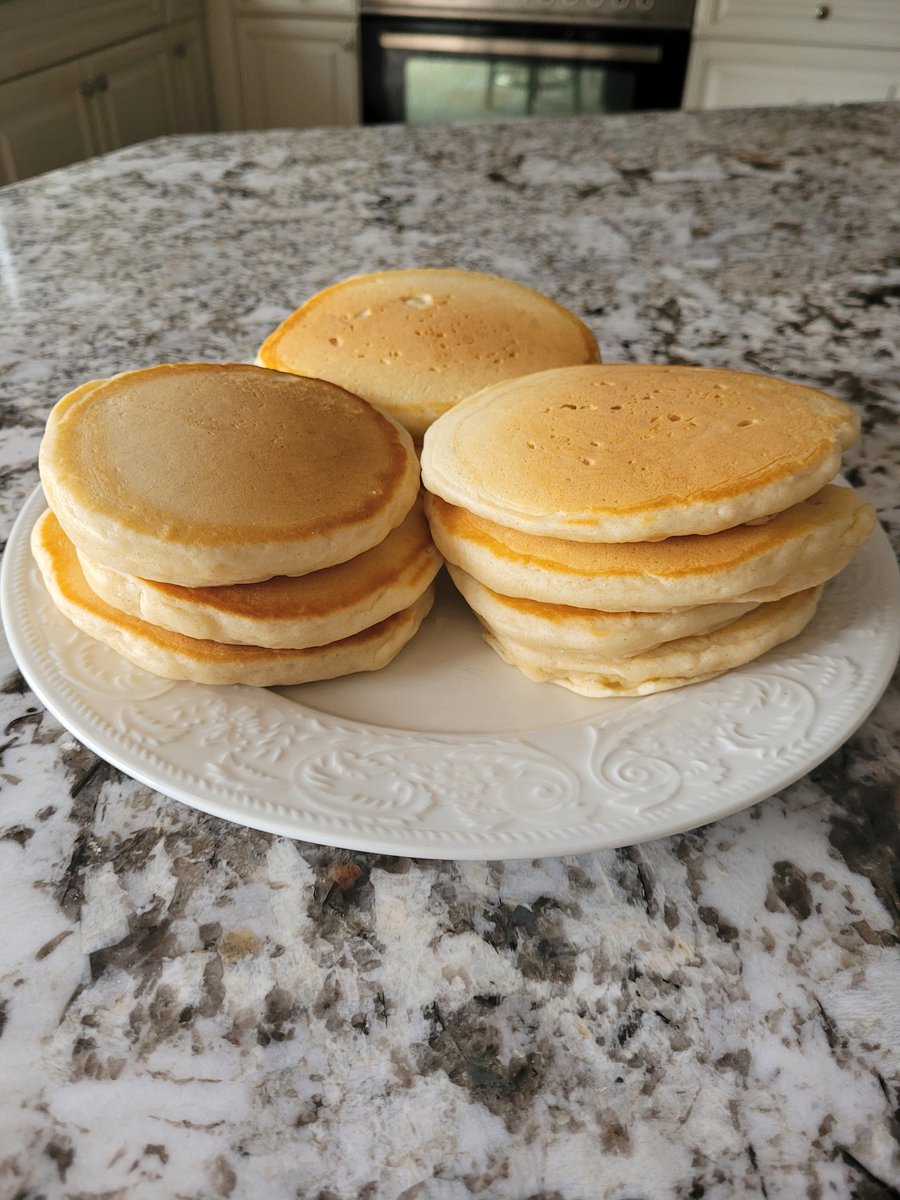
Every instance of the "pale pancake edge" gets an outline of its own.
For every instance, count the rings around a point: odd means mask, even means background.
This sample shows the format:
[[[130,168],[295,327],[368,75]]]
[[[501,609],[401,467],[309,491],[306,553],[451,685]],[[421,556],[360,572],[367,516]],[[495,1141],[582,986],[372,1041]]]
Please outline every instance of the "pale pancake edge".
[[[797,636],[815,615],[822,588],[812,588],[760,606],[736,621],[712,632],[667,643],[647,652],[622,659],[604,660],[585,656],[581,661],[569,655],[562,664],[548,654],[485,629],[484,639],[507,662],[535,681],[554,683],[582,695],[594,697],[647,695],[710,679],[748,663]]]
[[[333,678],[352,673],[377,670],[387,665],[415,634],[433,604],[434,590],[430,585],[413,605],[372,627],[343,640],[323,646],[289,650],[197,640],[159,628],[108,605],[93,593],[85,581],[75,550],[52,513],[47,510],[35,524],[31,537],[32,551],[54,604],[80,631],[109,646],[133,664],[165,678],[211,684],[240,683],[259,686],[285,686]]]
[[[744,525],[706,536],[688,535],[655,542],[621,543],[587,543],[534,535],[506,528],[432,496],[426,496],[426,510],[436,544],[447,561],[461,567],[482,584],[503,595],[606,611],[664,611],[713,603],[766,602],[828,580],[846,566],[875,528],[875,509],[849,488],[830,484],[820,492],[763,523]]]
[[[608,612],[503,596],[493,591],[456,566],[448,563],[448,572],[465,600],[482,621],[498,635],[546,653],[572,652],[610,659],[631,656],[681,638],[710,632],[733,622],[757,606],[753,602],[710,604],[666,612]]]
[[[434,579],[443,562],[431,539],[419,501],[402,523],[375,547],[346,562],[298,577],[279,576],[263,582],[200,588],[187,588],[140,579],[97,564],[79,551],[79,561],[91,590],[113,607],[154,624],[193,638],[280,648],[299,648],[320,645],[348,637],[411,605]]]

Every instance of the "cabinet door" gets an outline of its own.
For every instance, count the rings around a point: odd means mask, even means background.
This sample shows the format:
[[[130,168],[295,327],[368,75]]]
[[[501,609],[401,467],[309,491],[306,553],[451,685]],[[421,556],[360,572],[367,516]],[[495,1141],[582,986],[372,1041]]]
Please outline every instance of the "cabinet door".
[[[176,131],[186,133],[207,131],[213,128],[211,89],[207,56],[202,26],[199,21],[193,20],[176,25],[168,30],[167,37],[169,48],[175,127]]]
[[[175,131],[169,48],[163,31],[132,40],[86,59],[85,71],[93,92],[92,100],[103,150],[118,148]]]
[[[782,44],[790,42],[800,45],[844,47],[900,48],[900,4],[894,0],[761,0],[698,0],[695,13],[694,35]]]
[[[0,85],[0,181],[7,183],[22,179],[87,158],[97,150],[92,134],[86,99],[81,90],[83,79],[79,63],[69,63]]]
[[[359,121],[359,94],[355,23],[346,20],[262,18],[237,18],[236,29],[244,124],[249,128],[297,127],[350,124]]]
[[[706,109],[751,106],[779,106],[806,103],[834,103],[894,99],[900,92],[900,51],[850,50],[803,46],[773,46],[761,43],[715,41],[696,41],[692,50],[683,107]]]
[[[0,0],[0,79],[10,79],[94,52],[97,47],[115,44],[158,28],[161,24],[161,0]]]

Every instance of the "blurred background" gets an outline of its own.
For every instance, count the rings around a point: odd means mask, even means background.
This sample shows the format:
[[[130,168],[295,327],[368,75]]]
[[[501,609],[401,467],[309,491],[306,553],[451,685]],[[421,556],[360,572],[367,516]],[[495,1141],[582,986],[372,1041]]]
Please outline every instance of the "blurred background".
[[[894,99],[900,86],[900,4],[895,0],[682,0],[362,0],[0,0],[0,182],[9,183],[144,139],[175,133],[396,122],[416,123],[539,117],[644,109],[713,108]]]

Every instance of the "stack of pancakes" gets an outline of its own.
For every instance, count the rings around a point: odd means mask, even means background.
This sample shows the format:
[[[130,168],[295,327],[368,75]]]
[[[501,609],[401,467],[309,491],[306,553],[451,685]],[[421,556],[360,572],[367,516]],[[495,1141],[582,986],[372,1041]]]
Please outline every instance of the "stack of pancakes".
[[[571,312],[539,292],[505,278],[466,270],[422,267],[357,275],[330,286],[310,298],[263,341],[256,362],[271,369],[327,379],[362,397],[398,420],[419,441],[431,422],[462,399],[486,386],[546,369],[599,362],[600,356],[594,334]]]
[[[824,583],[847,564],[875,527],[875,511],[849,488],[833,485],[843,452],[858,436],[858,418],[849,406],[816,389],[732,370],[616,364],[557,369],[488,387],[441,416],[425,434],[421,467],[431,531],[458,588],[479,618],[488,644],[531,679],[551,681],[588,696],[629,696],[661,691],[717,675],[749,661],[800,632],[814,614]]]
[[[32,549],[54,603],[84,632],[110,645],[127,659],[163,677],[218,684],[287,685],[380,668],[390,661],[415,633],[433,602],[432,582],[442,563],[430,537],[419,497],[419,468],[411,437],[402,427],[361,399],[329,383],[247,366],[186,363],[154,367],[88,383],[63,398],[52,410],[40,449],[40,476],[50,508],[33,528]]]

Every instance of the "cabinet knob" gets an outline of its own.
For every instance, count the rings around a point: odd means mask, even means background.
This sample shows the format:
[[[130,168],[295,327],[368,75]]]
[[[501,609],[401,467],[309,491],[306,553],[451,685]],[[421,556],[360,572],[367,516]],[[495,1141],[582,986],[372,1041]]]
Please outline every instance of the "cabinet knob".
[[[102,73],[94,79],[94,91],[98,93],[105,93],[108,89],[109,84],[108,77]]]
[[[79,89],[81,95],[87,99],[90,99],[94,94],[96,89],[94,81],[85,81],[80,84]]]
[[[173,46],[172,52],[175,58],[185,59],[188,53],[186,43],[180,42]]]
[[[815,8],[814,16],[816,20],[827,20],[831,15],[831,9],[830,5],[820,5]]]

